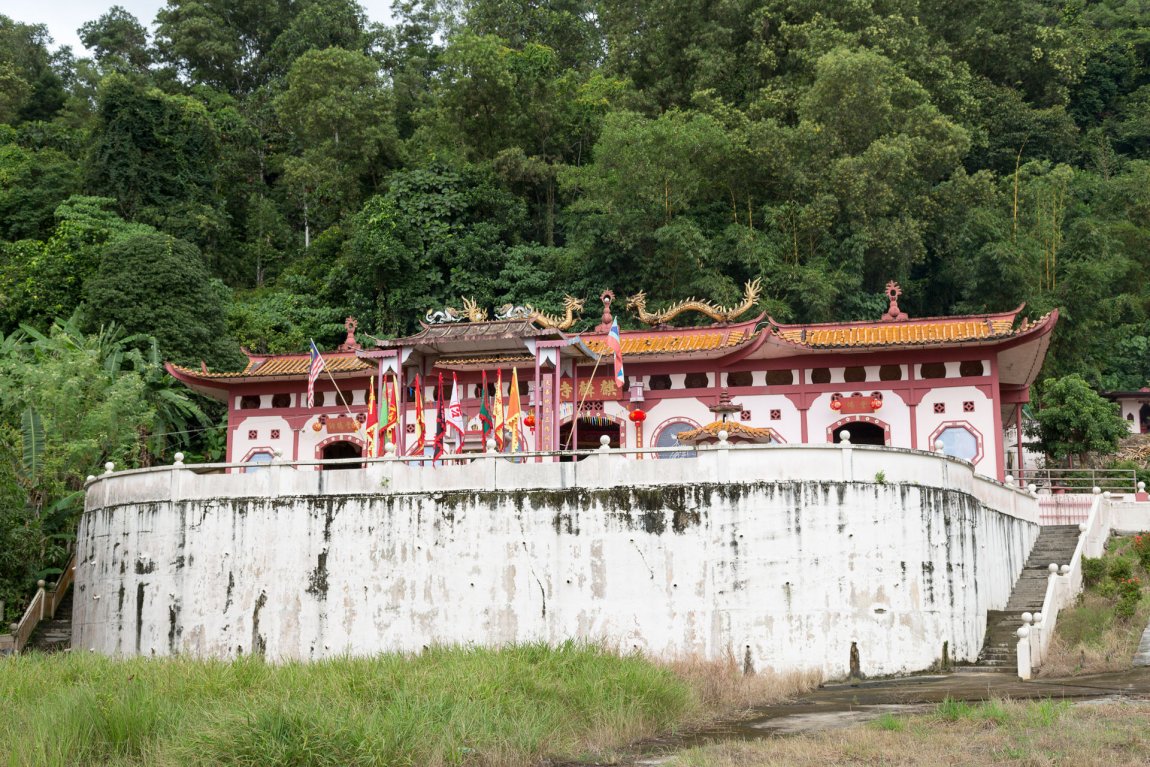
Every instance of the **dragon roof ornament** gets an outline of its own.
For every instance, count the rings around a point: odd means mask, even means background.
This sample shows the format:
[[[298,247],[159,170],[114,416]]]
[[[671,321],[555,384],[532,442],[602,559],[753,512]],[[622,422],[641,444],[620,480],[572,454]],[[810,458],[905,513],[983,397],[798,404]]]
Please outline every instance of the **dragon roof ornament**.
[[[426,325],[433,325],[453,323],[465,320],[472,322],[482,322],[488,319],[487,309],[481,309],[473,299],[463,298],[463,311],[449,306],[440,311],[428,311],[424,318]]]
[[[628,298],[626,305],[628,309],[635,309],[638,317],[644,324],[655,326],[665,325],[680,314],[693,311],[706,315],[717,323],[729,323],[754,308],[761,294],[761,277],[746,283],[742,303],[730,308],[714,304],[708,301],[701,301],[692,297],[677,303],[666,309],[653,313],[647,311],[645,290]]]

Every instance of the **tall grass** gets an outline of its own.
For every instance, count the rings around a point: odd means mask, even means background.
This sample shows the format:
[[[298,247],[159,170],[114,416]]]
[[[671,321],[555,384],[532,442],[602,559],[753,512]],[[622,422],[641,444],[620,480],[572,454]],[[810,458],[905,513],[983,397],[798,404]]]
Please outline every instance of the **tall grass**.
[[[0,661],[0,765],[7,767],[74,765],[245,767],[288,765],[528,765],[547,757],[569,758],[603,753],[627,743],[743,703],[747,689],[756,684],[765,692],[768,682],[722,682],[726,695],[703,689],[675,673],[673,665],[654,663],[637,655],[621,656],[595,646],[530,644],[503,648],[433,648],[419,654],[274,665],[252,658],[228,662],[176,658],[115,660],[90,655],[22,656]],[[736,669],[712,666],[712,677],[743,676]]]
[[[1143,630],[1150,618],[1150,592],[1143,588],[1141,597],[1133,606],[1133,615],[1124,618],[1118,609],[1121,599],[1117,582],[1132,575],[1140,577],[1144,585],[1150,578],[1150,574],[1143,570],[1132,551],[1132,537],[1113,537],[1107,544],[1106,550],[1101,558],[1084,562],[1089,575],[1084,591],[1074,606],[1059,613],[1049,652],[1039,672],[1042,677],[1059,677],[1122,670],[1130,667]]]

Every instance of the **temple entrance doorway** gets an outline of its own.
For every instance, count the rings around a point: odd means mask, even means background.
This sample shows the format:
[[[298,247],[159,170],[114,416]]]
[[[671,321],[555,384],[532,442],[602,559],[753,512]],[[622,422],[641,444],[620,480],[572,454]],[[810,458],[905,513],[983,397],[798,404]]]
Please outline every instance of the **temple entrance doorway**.
[[[1142,404],[1139,411],[1139,433],[1147,433],[1150,429],[1150,404]]]
[[[878,425],[861,421],[845,424],[833,430],[833,443],[841,443],[841,434],[844,430],[849,432],[851,444],[862,445],[875,445],[882,446],[886,444],[884,428]]]
[[[573,423],[569,422],[560,427],[560,450],[595,450],[602,446],[600,440],[603,435],[609,436],[611,448],[616,448],[620,446],[620,424],[602,417],[580,418],[578,429],[578,445],[572,444],[571,436]],[[569,456],[562,456],[561,461],[571,461],[575,457]],[[578,456],[579,460],[587,456]]]
[[[356,458],[362,457],[362,448],[357,444],[346,441],[337,441],[322,447],[321,457],[325,460]],[[348,463],[321,467],[326,470],[362,468],[362,464]]]

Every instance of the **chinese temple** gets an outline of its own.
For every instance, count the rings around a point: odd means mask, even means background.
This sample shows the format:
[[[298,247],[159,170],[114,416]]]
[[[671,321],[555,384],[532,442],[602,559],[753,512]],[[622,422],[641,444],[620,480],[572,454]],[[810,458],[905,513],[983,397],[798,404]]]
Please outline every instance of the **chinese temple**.
[[[171,374],[193,389],[228,404],[227,461],[233,463],[349,458],[366,455],[369,400],[385,402],[385,382],[396,381],[396,422],[386,438],[397,455],[431,454],[438,397],[450,398],[454,380],[467,427],[454,449],[468,453],[487,449],[479,416],[485,393],[507,403],[514,372],[523,405],[521,450],[554,452],[594,449],[605,436],[612,448],[674,447],[718,441],[720,431],[729,442],[838,443],[847,431],[850,442],[940,451],[972,462],[979,473],[1002,480],[1022,447],[1003,445],[1003,426],[1016,423],[1046,354],[1057,310],[1034,321],[1019,317],[1021,310],[951,317],[911,318],[898,308],[899,286],[888,283],[889,310],[873,321],[786,325],[754,311],[760,289],[757,281],[747,285],[743,301],[732,309],[692,299],[660,311],[648,312],[645,294],[632,295],[625,305],[646,328],[620,332],[625,382],[618,384],[607,337],[614,320],[612,291],[603,291],[601,320],[590,332],[572,333],[584,301],[568,298],[563,318],[525,307],[502,306],[492,318],[469,300],[462,310],[429,311],[419,332],[404,338],[357,340],[355,320],[348,319],[346,341],[323,355],[325,370],[314,383],[314,407],[307,407],[310,354],[266,355],[250,353],[243,371],[221,372],[167,365]],[[706,326],[672,327],[675,317],[699,312],[713,321]],[[423,440],[417,414],[420,396],[423,403]],[[677,457],[672,450],[640,457]]]

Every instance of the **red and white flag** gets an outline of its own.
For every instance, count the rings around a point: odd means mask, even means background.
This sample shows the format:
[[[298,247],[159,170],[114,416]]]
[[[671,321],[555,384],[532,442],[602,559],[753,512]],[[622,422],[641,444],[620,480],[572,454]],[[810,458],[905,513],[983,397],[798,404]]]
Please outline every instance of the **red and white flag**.
[[[325,362],[318,350],[313,339],[311,342],[311,359],[309,364],[308,373],[307,408],[314,408],[314,395],[315,383],[325,367]]]
[[[452,395],[448,409],[447,422],[449,428],[453,430],[452,437],[455,442],[455,452],[460,452],[462,449],[465,426],[459,395],[459,386],[455,375],[453,372],[453,382]]]
[[[622,388],[625,382],[622,353],[621,339],[617,319],[614,319],[606,340],[607,347],[613,352],[615,377],[617,385]]]

